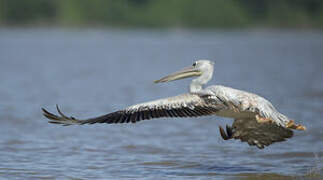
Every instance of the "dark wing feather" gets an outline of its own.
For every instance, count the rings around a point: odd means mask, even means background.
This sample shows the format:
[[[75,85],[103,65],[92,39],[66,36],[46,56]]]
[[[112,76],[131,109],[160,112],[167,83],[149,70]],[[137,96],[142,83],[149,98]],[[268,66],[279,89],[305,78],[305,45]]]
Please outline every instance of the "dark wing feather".
[[[288,138],[291,138],[293,135],[293,131],[285,127],[280,126],[273,122],[267,122],[259,123],[255,118],[252,118],[248,119],[235,119],[235,120],[232,126],[233,131],[232,138],[239,139],[243,142],[247,142],[250,145],[255,145],[259,148],[261,149],[273,143],[278,142],[284,141]]]
[[[192,117],[210,115],[214,114],[218,111],[226,108],[223,104],[212,101],[206,101],[210,98],[206,96],[202,97],[196,94],[192,94],[188,93],[173,97],[158,100],[131,106],[123,110],[118,111],[114,112],[101,116],[84,120],[79,120],[73,117],[68,117],[61,112],[57,105],[58,116],[49,112],[45,109],[42,109],[44,116],[48,118],[50,123],[66,125],[70,125],[77,124],[81,125],[85,124],[104,123],[135,123],[141,120],[148,120],[153,118],[170,117]]]

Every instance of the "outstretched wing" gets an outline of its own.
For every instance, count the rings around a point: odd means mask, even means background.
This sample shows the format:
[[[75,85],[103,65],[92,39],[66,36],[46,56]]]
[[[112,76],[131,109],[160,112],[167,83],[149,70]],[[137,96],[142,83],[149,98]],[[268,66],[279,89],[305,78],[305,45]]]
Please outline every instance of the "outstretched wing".
[[[233,123],[232,127],[228,126],[226,128],[227,134],[220,126],[220,133],[223,139],[227,140],[232,138],[239,139],[243,142],[247,142],[248,144],[252,146],[254,145],[261,149],[262,149],[266,146],[268,146],[273,143],[278,142],[284,141],[288,138],[291,138],[293,135],[293,131],[285,127],[280,126],[273,122],[268,121],[266,122],[260,123],[254,118],[248,118],[246,119],[235,119],[234,123]]]
[[[59,115],[52,114],[45,109],[43,109],[43,115],[48,118],[50,123],[60,124],[65,125],[72,125],[77,124],[81,125],[85,124],[104,123],[133,123],[137,122],[141,120],[148,120],[153,118],[170,117],[191,117],[211,115],[222,109],[227,107],[223,105],[212,101],[208,101],[208,96],[200,96],[197,94],[188,93],[177,96],[153,101],[132,106],[122,110],[114,112],[101,116],[93,118],[82,120],[77,119],[73,117],[68,117],[62,113],[57,105],[57,109]]]

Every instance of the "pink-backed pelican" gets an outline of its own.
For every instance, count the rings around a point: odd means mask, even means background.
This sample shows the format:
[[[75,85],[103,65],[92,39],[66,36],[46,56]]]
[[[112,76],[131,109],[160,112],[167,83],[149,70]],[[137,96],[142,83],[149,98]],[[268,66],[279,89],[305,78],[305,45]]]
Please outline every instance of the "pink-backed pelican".
[[[261,149],[273,143],[282,141],[293,136],[293,129],[300,130],[306,130],[305,126],[297,124],[286,116],[277,111],[271,103],[266,99],[255,94],[219,85],[210,86],[203,89],[203,85],[207,83],[212,78],[214,62],[207,60],[198,60],[191,66],[182,70],[169,75],[155,81],[155,83],[167,82],[195,76],[190,85],[188,93],[183,94],[176,96],[139,104],[128,107],[122,110],[117,111],[104,115],[98,117],[81,120],[64,115],[56,105],[59,115],[52,114],[43,108],[43,115],[48,118],[50,123],[65,125],[78,125],[100,123],[135,123],[142,120],[148,120],[153,118],[170,117],[194,117],[212,115],[234,118],[232,126],[226,126],[226,131],[219,125],[219,130],[221,135],[224,140],[235,139],[239,139],[243,142],[247,142],[250,145],[255,145]]]

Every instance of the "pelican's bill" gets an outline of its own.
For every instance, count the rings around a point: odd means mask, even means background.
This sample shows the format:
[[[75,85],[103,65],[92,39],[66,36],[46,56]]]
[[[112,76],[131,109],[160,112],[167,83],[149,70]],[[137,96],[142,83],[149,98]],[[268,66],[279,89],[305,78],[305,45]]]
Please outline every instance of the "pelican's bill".
[[[162,78],[158,80],[153,81],[156,83],[167,82],[168,82],[185,78],[196,76],[199,76],[203,73],[198,69],[197,69],[193,66],[194,67],[189,67],[177,72],[173,73]]]

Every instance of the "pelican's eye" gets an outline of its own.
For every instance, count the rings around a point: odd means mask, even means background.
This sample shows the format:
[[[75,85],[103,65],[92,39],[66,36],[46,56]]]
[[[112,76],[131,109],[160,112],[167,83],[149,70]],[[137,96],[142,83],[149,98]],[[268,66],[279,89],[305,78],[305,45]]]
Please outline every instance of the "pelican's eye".
[[[195,67],[197,64],[195,61],[192,66]]]

